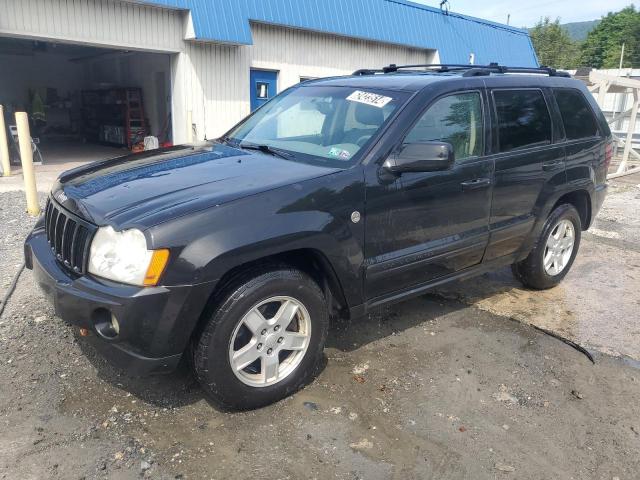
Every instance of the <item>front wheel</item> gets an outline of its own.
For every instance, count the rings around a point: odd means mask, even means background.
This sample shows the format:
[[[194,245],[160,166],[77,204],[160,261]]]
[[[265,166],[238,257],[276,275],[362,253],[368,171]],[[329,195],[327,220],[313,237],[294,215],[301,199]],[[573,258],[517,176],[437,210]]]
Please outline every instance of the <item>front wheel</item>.
[[[217,403],[227,408],[242,409],[257,408],[274,402],[296,391],[312,378],[321,359],[329,325],[329,316],[323,292],[315,282],[303,272],[287,268],[278,268],[239,280],[227,290],[194,346],[193,358],[195,374],[206,393]]]
[[[573,205],[564,204],[559,206],[551,213],[544,226],[536,246],[525,260],[512,265],[512,270],[514,274],[525,286],[536,289],[549,289],[559,284],[569,271],[577,254],[580,242],[582,225],[579,214]]]

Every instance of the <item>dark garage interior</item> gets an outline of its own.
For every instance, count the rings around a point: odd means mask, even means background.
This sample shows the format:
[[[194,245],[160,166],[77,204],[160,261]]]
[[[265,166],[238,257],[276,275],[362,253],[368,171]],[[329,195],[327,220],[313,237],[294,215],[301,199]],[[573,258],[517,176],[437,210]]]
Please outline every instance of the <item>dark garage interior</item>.
[[[4,106],[5,120],[10,136],[10,148],[13,161],[19,163],[16,144],[11,135],[15,130],[15,111],[25,111],[29,114],[31,132],[38,149],[33,161],[42,160],[45,164],[83,162],[108,158],[143,149],[143,141],[146,136],[156,136],[160,145],[171,144],[171,98],[170,55],[166,54],[101,48],[90,46],[0,37],[0,104]]]

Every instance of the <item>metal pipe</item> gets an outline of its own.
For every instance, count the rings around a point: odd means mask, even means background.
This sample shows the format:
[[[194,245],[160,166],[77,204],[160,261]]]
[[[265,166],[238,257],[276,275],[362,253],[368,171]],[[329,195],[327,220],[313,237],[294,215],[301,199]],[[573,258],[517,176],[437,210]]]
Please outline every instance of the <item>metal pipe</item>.
[[[188,110],[190,111],[187,111],[187,128],[188,126],[187,135],[187,143],[190,143],[189,144],[194,142],[193,129],[193,114],[192,110]]]
[[[4,116],[4,107],[0,104],[0,163],[2,166],[3,176],[7,177],[11,175],[11,170],[9,153],[8,146],[7,133]]]
[[[38,199],[34,168],[33,165],[33,158],[32,143],[29,126],[28,117],[26,112],[16,112],[15,116],[18,133],[21,162],[26,194],[27,206],[27,211],[29,215],[36,216],[40,214],[40,208]]]
[[[612,179],[633,174],[640,172],[640,168],[635,168],[631,167],[625,171],[619,172],[614,173],[607,175],[607,179]]]

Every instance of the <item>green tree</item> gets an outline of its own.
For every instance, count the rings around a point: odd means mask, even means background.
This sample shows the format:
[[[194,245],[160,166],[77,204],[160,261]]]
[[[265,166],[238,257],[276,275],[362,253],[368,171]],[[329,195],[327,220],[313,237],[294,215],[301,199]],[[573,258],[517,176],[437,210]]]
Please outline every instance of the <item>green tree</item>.
[[[577,44],[573,42],[568,33],[560,24],[559,18],[552,22],[548,16],[538,22],[530,31],[530,35],[540,64],[556,68],[561,68],[566,69],[575,67],[578,61],[579,55],[579,50]]]
[[[596,68],[617,68],[619,65],[622,45],[625,44],[623,67],[636,67],[640,65],[640,12],[635,9],[634,4],[617,12],[607,14],[597,26],[588,35],[581,47],[581,56],[580,61],[581,65]]]

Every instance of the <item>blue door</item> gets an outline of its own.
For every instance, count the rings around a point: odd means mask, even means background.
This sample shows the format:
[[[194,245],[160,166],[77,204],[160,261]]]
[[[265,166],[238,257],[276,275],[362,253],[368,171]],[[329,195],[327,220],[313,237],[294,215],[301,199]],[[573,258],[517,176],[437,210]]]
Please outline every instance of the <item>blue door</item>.
[[[251,111],[255,110],[272,98],[277,94],[277,80],[278,72],[273,71],[257,70],[252,69],[250,72],[250,89]]]

